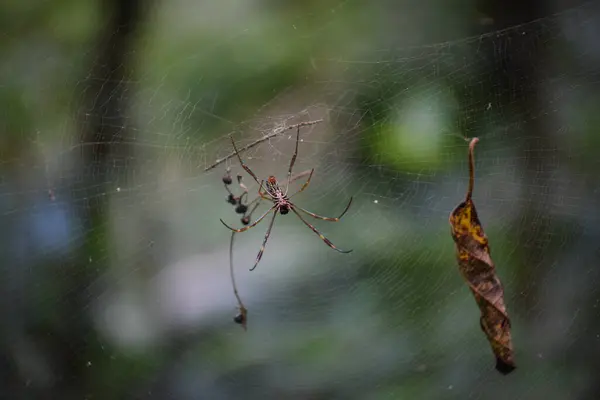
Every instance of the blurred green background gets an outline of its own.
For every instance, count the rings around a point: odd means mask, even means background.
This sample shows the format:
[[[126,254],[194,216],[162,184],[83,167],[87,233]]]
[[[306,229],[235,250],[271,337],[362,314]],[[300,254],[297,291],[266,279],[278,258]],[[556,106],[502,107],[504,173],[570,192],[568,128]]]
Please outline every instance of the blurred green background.
[[[175,1],[5,1],[0,7],[0,318],[0,396],[15,399],[595,399],[600,389],[600,260],[599,101],[600,51],[598,2],[461,0],[391,1],[326,0],[316,1],[229,0],[209,2]],[[318,118],[324,122],[303,129],[296,171],[316,168],[310,187],[293,201],[321,215],[338,215],[352,195],[352,208],[340,223],[314,222],[338,247],[355,249],[350,255],[332,252],[292,214],[278,217],[260,266],[249,273],[267,226],[266,222],[236,237],[234,260],[238,287],[250,314],[247,333],[232,321],[237,305],[229,282],[229,232],[218,220],[239,226],[220,179],[228,165],[234,174],[242,172],[235,159],[206,172],[207,165],[231,152],[230,134],[241,147],[277,129]],[[447,217],[463,198],[468,182],[466,137],[478,136],[474,201],[487,234],[512,321],[517,370],[505,377],[494,370],[494,357],[479,325],[479,310],[458,270]],[[295,140],[291,130],[241,154],[258,175],[285,178]],[[253,192],[257,189],[248,175],[242,174]]]

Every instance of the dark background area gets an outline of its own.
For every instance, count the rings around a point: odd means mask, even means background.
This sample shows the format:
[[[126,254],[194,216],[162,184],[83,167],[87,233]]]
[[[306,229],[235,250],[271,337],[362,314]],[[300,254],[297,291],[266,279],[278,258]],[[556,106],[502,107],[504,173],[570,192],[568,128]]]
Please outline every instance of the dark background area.
[[[100,2],[6,3],[0,7],[0,104],[4,111],[0,127],[0,265],[2,298],[0,340],[0,392],[3,398],[141,398],[212,399],[229,398],[344,399],[449,398],[593,399],[598,391],[600,327],[598,177],[598,97],[600,8],[593,2],[494,1],[426,2],[355,1],[285,2],[259,1],[203,4],[105,0]],[[321,118],[325,122],[306,130],[298,170],[316,167],[315,181],[301,198],[303,206],[322,215],[335,215],[351,195],[356,203],[340,226],[319,225],[337,245],[355,248],[351,256],[333,254],[291,217],[280,218],[257,273],[247,273],[267,225],[237,242],[238,283],[251,312],[248,333],[232,323],[235,305],[228,278],[228,233],[217,220],[238,221],[225,203],[221,179],[224,167],[205,173],[202,168],[231,151],[228,133],[245,145],[276,126]],[[466,137],[479,137],[475,199],[506,294],[506,301],[513,323],[517,370],[504,378],[493,369],[493,356],[480,330],[476,306],[458,271],[446,217],[466,191]],[[261,176],[285,174],[293,143],[284,135],[243,155]]]

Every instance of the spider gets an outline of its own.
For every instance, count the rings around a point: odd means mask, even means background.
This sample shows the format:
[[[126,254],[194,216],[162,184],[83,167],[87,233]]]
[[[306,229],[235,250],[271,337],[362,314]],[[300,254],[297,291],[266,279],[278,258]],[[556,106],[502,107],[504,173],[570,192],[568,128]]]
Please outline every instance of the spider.
[[[259,196],[254,201],[267,200],[274,204],[263,214],[257,219],[249,225],[245,224],[248,220],[243,222],[246,226],[239,229],[233,228],[226,224],[222,219],[220,220],[227,228],[236,233],[244,232],[257,225],[270,213],[273,213],[261,247],[255,261],[254,265],[250,270],[254,270],[257,266],[261,259],[271,232],[277,214],[286,215],[291,211],[309,228],[322,240],[331,248],[341,253],[349,253],[353,250],[343,250],[337,247],[304,218],[298,211],[306,214],[316,219],[334,222],[338,222],[348,210],[352,202],[352,197],[339,217],[326,217],[318,215],[292,203],[291,198],[295,195],[305,190],[309,184],[313,174],[314,168],[292,177],[292,171],[297,157],[300,131],[300,127],[298,127],[294,153],[291,159],[288,171],[286,185],[284,191],[280,186],[276,178],[272,175],[267,178],[266,182],[258,179],[254,172],[244,163],[239,153],[233,138],[231,138],[232,145],[242,167],[255,181],[259,185],[258,192]],[[290,183],[308,174],[308,177],[299,190],[288,196],[288,191]],[[237,203],[243,205],[242,200]],[[241,199],[246,192],[239,197]]]
[[[249,189],[242,182],[242,176],[238,174],[237,179],[238,186],[242,189],[242,195],[236,196],[229,187],[233,182],[230,168],[228,167],[222,179],[225,188],[228,193],[227,202],[235,207],[235,213],[244,215],[240,219],[243,225],[249,225],[252,214],[258,207],[262,198],[258,196],[247,204]],[[236,232],[232,230],[231,235],[229,252],[230,268],[230,277],[233,291],[238,303],[238,312],[233,319],[235,323],[240,324],[245,330],[247,329],[248,311],[244,305],[238,291],[234,274],[233,259],[233,249],[234,239]],[[307,175],[311,171],[306,171],[291,177],[290,183]]]

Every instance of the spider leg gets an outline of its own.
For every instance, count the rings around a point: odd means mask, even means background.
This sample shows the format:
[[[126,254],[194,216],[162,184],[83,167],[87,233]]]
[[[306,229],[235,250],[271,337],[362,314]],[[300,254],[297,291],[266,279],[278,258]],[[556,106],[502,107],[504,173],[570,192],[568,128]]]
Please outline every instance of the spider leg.
[[[290,162],[290,164],[288,172],[287,183],[285,193],[287,194],[291,180],[292,170],[295,163],[298,151],[299,137],[300,132],[300,128],[298,125],[297,130],[297,136],[295,146],[295,150]]]
[[[266,217],[269,212],[276,208],[276,205],[274,205],[261,216],[253,223],[247,226],[237,229],[233,228],[228,225],[221,219],[220,220],[222,223],[224,225],[229,229],[234,232],[240,233],[245,231],[255,226],[259,223]]]
[[[310,182],[313,175],[314,169],[314,168],[310,170],[310,173],[308,178],[306,182],[301,186],[299,190],[296,191],[296,192],[289,196],[290,198],[295,195],[305,190],[308,186]],[[307,170],[306,172],[308,172]]]
[[[273,201],[272,198],[268,192],[269,191],[261,191],[263,190],[263,186],[264,180],[261,180],[260,185],[258,191],[259,196],[263,199]]]
[[[258,254],[254,265],[250,270],[251,271],[252,271],[256,268],[258,264],[261,259],[265,249],[266,244],[269,238],[274,222],[277,215],[277,210],[274,211],[274,212],[267,231],[266,232],[263,242]]]
[[[322,234],[312,225],[303,218],[296,210],[296,206],[292,205],[291,210],[298,216],[300,220],[322,239],[328,246],[337,251],[341,253],[349,253],[353,250],[344,250],[340,249],[337,247],[328,239]]]
[[[351,197],[349,202],[344,210],[340,215],[341,216],[333,218],[331,217],[326,217],[318,215],[300,207],[296,205],[294,205],[294,207],[303,212],[317,219],[333,222],[338,222],[345,214],[348,210],[352,202],[352,197]]]
[[[256,182],[256,183],[260,185],[260,183],[257,177],[253,172],[243,161],[241,157],[233,139],[234,138],[230,136],[231,141],[235,152],[241,165],[247,173],[249,173],[253,178]]]
[[[300,179],[312,173],[312,170],[306,170],[302,172],[294,175],[291,178],[290,183],[292,183],[299,179]]]

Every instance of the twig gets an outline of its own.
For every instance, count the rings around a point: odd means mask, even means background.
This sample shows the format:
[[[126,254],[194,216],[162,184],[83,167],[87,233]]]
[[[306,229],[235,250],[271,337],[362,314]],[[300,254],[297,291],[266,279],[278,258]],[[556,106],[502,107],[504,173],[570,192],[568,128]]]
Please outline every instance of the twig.
[[[239,313],[234,319],[235,322],[241,324],[245,331],[246,330],[247,316],[247,310],[244,305],[238,292],[234,274],[233,259],[233,247],[235,232],[232,232],[230,243],[229,255],[230,265],[230,276],[234,294],[238,302],[239,308]]]
[[[272,132],[239,149],[239,153],[247,150],[284,132],[288,130],[297,129],[304,126],[309,126],[317,124],[323,121],[323,119],[316,120],[303,122],[285,127],[277,128]],[[233,157],[236,156],[236,152],[234,151],[225,157],[218,159],[211,165],[205,168],[204,173],[214,168]]]

